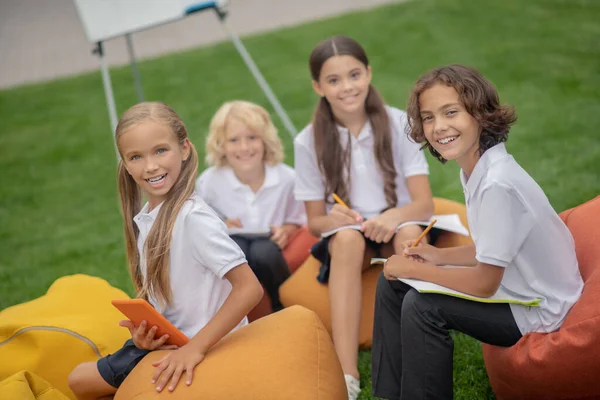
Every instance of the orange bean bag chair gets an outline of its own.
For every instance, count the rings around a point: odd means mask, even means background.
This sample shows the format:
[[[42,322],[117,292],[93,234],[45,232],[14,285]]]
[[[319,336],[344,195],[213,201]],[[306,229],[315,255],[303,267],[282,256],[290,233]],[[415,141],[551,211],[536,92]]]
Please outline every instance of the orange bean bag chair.
[[[306,227],[302,227],[296,231],[283,251],[284,257],[287,263],[291,273],[295,272],[309,256],[310,249],[318,240],[316,237],[312,236]],[[248,318],[250,322],[272,313],[270,298],[265,290],[261,300],[248,315]]]
[[[141,361],[125,380],[115,395],[115,400],[169,399],[174,400],[219,399],[272,400],[346,400],[347,396],[343,373],[331,340],[319,319],[313,312],[301,307],[292,307],[260,319],[225,337],[210,350],[203,361],[195,368],[192,385],[186,386],[182,379],[174,391],[159,394],[151,381],[155,368],[150,364],[166,355],[164,351],[152,352]]]
[[[317,313],[328,331],[331,332],[328,286],[318,282],[316,278],[319,272],[320,264],[314,257],[310,256],[306,261],[280,288],[280,295],[281,301],[286,307],[294,305],[301,305]],[[361,318],[359,334],[359,346],[364,349],[371,348],[374,312],[375,295],[377,280],[382,270],[382,266],[373,266],[362,273],[362,301]],[[435,214],[458,214],[463,224],[468,227],[468,223],[464,204],[441,198],[434,198]],[[436,246],[443,247],[450,247],[464,245],[473,243],[469,237],[444,231],[436,240]],[[368,252],[365,256],[364,263],[370,263],[370,258],[375,255]]]
[[[574,237],[577,257],[584,284],[583,293],[577,303],[573,306],[559,330],[551,333],[528,333],[513,346],[508,348],[483,345],[483,355],[492,387],[499,400],[537,399],[554,400],[583,400],[600,399],[600,384],[598,379],[600,371],[600,195],[594,199],[560,214]]]

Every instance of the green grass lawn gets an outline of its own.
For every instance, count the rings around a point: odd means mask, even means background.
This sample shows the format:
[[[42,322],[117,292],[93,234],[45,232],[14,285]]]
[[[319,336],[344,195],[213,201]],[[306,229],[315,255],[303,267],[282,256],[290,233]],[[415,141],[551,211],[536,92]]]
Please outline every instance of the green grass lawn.
[[[600,122],[600,2],[592,0],[514,0],[492,1],[470,0],[419,0],[326,20],[244,39],[247,47],[298,128],[309,122],[316,99],[309,82],[308,55],[317,42],[336,33],[352,36],[364,45],[372,63],[375,84],[388,102],[403,109],[411,86],[424,71],[446,63],[464,63],[480,69],[499,89],[502,101],[514,104],[520,118],[509,137],[507,147],[544,190],[558,212],[600,195],[600,140],[597,132]],[[3,174],[0,192],[0,309],[41,296],[56,278],[77,272],[99,276],[132,294],[126,265],[115,177],[115,154],[99,72],[0,92],[0,168]],[[221,103],[231,99],[244,99],[269,105],[231,43],[225,43],[139,63],[147,99],[167,102],[183,117],[202,156],[208,121]],[[493,399],[478,343],[463,335],[455,335],[455,399]],[[433,195],[463,201],[456,165],[442,166],[429,157]],[[119,113],[137,101],[129,67],[114,68],[112,76]],[[359,359],[364,389],[360,399],[370,399],[370,352],[362,352]],[[286,145],[287,162],[293,165],[291,139],[274,116]]]

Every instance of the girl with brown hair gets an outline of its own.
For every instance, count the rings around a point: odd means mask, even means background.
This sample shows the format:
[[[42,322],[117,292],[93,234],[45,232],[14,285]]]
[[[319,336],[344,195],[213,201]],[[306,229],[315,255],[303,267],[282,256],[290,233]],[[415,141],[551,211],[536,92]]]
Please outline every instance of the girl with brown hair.
[[[405,112],[385,104],[371,83],[372,70],[364,50],[356,41],[348,37],[336,36],[317,44],[309,60],[313,88],[320,97],[312,122],[295,138],[296,199],[304,201],[310,230],[316,236],[344,226],[360,224],[360,230],[343,229],[319,242],[313,249],[313,254],[323,262],[321,281],[328,281],[333,339],[345,376],[350,399],[355,399],[360,391],[357,361],[361,298],[361,274],[365,257],[379,255],[384,257],[403,251],[405,241],[418,238],[423,229],[415,224],[396,230],[402,222],[426,220],[432,215],[433,205],[428,176],[428,165],[418,144],[409,141],[404,132],[407,121]],[[348,207],[333,203],[333,194],[338,195]]]

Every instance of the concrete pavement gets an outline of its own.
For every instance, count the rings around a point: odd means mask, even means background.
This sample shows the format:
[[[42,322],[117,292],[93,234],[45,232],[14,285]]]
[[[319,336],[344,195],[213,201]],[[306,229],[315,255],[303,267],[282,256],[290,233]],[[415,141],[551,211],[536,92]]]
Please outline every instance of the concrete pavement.
[[[92,45],[87,40],[72,0],[0,0],[0,89],[97,70],[99,66],[97,57],[91,54]],[[393,0],[232,0],[229,5],[229,24],[240,36],[299,24],[312,20],[319,19],[394,2]],[[228,39],[213,12],[209,11],[190,16],[179,21],[143,31],[132,35],[137,59],[151,58],[167,53],[191,48]],[[105,42],[105,54],[109,65],[123,65],[129,62],[125,39],[122,37]]]

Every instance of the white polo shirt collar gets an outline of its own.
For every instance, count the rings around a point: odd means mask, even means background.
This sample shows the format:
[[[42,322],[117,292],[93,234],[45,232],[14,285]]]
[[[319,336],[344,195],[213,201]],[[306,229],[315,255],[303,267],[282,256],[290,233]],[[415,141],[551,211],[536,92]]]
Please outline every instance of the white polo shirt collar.
[[[467,180],[465,172],[461,169],[460,172],[460,180],[465,194],[465,198],[467,202],[474,193],[491,165],[509,155],[508,154],[504,143],[500,143],[485,151],[481,157],[477,162],[472,172],[471,176]]]
[[[259,191],[265,188],[273,187],[278,185],[280,181],[279,173],[275,167],[265,164],[265,178],[264,182]],[[230,187],[234,190],[241,190],[245,188],[249,188],[249,186],[241,182],[237,177],[234,172],[232,168],[227,168],[223,170],[225,175],[229,183]]]
[[[369,120],[368,120],[361,129],[359,133],[355,138],[349,131],[346,127],[336,124],[336,127],[340,136],[341,142],[342,144],[346,144],[347,138],[350,137],[353,141],[359,142],[363,142],[369,139],[373,139],[373,132],[371,124]]]
[[[149,203],[146,203],[140,211],[134,218],[134,222],[135,221],[139,229],[141,229],[141,223],[146,224],[150,223],[151,224],[155,221],[161,207],[164,202],[162,202],[152,210],[153,211],[148,212],[149,207]]]

